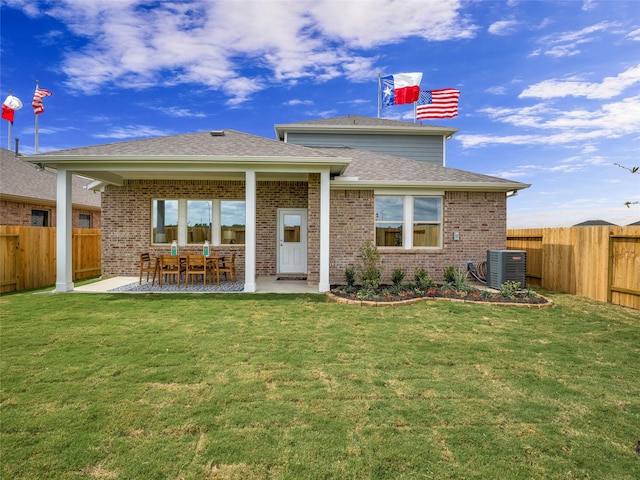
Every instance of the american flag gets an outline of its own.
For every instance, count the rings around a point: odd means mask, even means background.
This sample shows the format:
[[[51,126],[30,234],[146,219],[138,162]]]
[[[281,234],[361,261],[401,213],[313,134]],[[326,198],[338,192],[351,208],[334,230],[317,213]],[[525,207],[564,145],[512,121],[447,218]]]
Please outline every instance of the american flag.
[[[458,115],[458,103],[460,91],[452,88],[432,90],[425,90],[421,91],[416,105],[416,120],[428,118],[452,118]]]
[[[32,102],[32,106],[34,110],[35,115],[41,114],[44,110],[42,98],[53,95],[53,93],[47,90],[36,87],[36,88]]]

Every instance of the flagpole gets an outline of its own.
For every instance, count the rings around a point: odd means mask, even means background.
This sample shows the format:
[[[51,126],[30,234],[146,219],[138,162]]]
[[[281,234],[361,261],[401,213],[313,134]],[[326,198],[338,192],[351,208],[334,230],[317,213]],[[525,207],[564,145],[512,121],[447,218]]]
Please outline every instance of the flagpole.
[[[379,71],[378,76],[378,107],[377,118],[380,118],[381,108],[381,74]]]
[[[37,156],[38,152],[38,115],[36,115],[34,110],[35,118],[35,153]],[[36,80],[36,91],[38,90],[39,86],[39,80]]]
[[[11,150],[11,144],[12,126],[13,122],[9,121],[8,124],[8,145],[7,150]],[[12,95],[12,89],[9,90],[9,95]]]

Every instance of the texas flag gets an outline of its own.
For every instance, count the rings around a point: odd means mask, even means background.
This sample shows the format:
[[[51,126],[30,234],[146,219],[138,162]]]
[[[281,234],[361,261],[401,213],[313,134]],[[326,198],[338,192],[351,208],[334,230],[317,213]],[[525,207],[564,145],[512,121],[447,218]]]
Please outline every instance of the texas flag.
[[[424,74],[417,72],[411,73],[403,73],[381,77],[382,108],[393,105],[407,104],[415,102],[418,98],[420,91],[420,83]]]
[[[2,105],[2,118],[8,120],[13,125],[14,119],[15,111],[21,109],[23,106],[22,102],[16,96],[9,95],[5,100]]]

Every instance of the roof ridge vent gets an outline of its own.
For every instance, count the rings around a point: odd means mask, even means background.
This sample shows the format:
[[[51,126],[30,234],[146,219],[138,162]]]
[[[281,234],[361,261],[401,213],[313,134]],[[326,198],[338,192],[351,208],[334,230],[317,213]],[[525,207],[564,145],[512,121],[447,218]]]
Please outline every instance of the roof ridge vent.
[[[224,136],[225,134],[224,130],[212,130],[211,132],[210,130],[210,135],[213,136]]]

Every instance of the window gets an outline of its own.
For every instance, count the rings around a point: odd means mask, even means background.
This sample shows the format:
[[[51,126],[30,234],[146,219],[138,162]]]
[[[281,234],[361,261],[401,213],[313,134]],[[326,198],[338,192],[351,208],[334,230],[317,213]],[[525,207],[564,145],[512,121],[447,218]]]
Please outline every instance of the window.
[[[92,225],[91,218],[91,214],[79,214],[79,228],[91,228],[91,223]]]
[[[224,200],[220,202],[221,232],[221,244],[245,244],[246,210],[245,201],[230,201]]]
[[[228,244],[244,244],[246,224],[245,217],[245,200],[181,200],[155,199],[152,203],[152,244],[170,244],[175,240],[180,245],[202,245],[206,240],[213,245]]]
[[[375,201],[376,205],[376,246],[403,246],[403,219],[404,201],[403,197],[376,197]]]
[[[442,202],[441,198],[431,197],[413,197],[413,247],[436,247],[440,246],[440,235],[442,220]]]
[[[192,201],[190,199],[187,203],[187,244],[201,244],[208,240],[211,244],[212,218],[212,201]]]
[[[46,227],[49,226],[49,212],[46,210],[41,210],[33,209],[31,219],[31,225],[34,226]]]
[[[152,213],[152,243],[165,244],[169,244],[178,239],[178,200],[153,200]]]
[[[385,247],[403,247],[407,249],[423,247],[440,247],[442,242],[442,197],[434,197],[406,195],[402,196],[375,196],[376,246]]]

